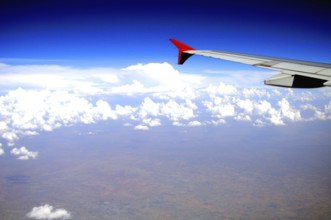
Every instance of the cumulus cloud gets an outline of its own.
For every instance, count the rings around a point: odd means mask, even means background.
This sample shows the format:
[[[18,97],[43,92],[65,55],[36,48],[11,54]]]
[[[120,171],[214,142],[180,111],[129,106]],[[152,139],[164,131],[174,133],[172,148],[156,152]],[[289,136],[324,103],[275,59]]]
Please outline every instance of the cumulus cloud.
[[[171,65],[165,62],[163,63],[156,63],[140,64],[132,65],[122,69],[127,72],[127,74],[133,75],[138,75],[141,80],[147,85],[161,86],[167,86],[172,88],[176,88],[181,87],[184,85],[195,85],[200,83],[205,77],[200,76],[191,74],[189,75],[182,74],[178,71]]]
[[[189,100],[179,103],[176,101],[172,99],[166,102],[161,102],[157,103],[152,100],[151,98],[147,97],[146,97],[139,108],[138,115],[141,118],[145,118],[149,116],[162,116],[166,117],[172,121],[188,120],[195,117],[194,110],[198,107],[194,104]]]
[[[185,87],[199,86],[205,77],[193,74],[180,74],[173,66],[166,62],[161,63],[136,64],[120,69],[99,67],[91,68],[76,68],[68,66],[52,65],[11,65],[0,63],[0,85],[4,87],[8,86],[25,87],[41,89],[59,89],[68,91],[72,91],[78,94],[90,95],[114,93],[128,95],[133,95],[138,93],[159,92],[181,90]]]
[[[149,127],[145,125],[138,125],[133,128],[136,130],[149,130]]]
[[[36,219],[40,219],[38,220],[44,219],[48,220],[59,219],[70,219],[71,217],[71,213],[66,210],[61,208],[59,209],[54,209],[54,207],[50,205],[46,204],[41,206],[35,207],[28,213],[26,215],[27,218]]]
[[[194,113],[194,109],[193,109],[189,106],[186,104],[182,103],[180,104],[173,100],[171,100],[166,103],[162,103],[161,108],[161,114],[169,118],[170,120],[175,121],[184,120],[188,120],[195,117]]]
[[[204,106],[206,107],[207,111],[211,112],[213,117],[221,118],[234,116],[235,114],[235,108],[231,101],[227,98],[221,97],[217,96],[219,97],[214,97],[210,100],[204,102]]]
[[[227,104],[221,104],[211,103],[207,103],[206,106],[209,111],[216,117],[221,118],[233,116],[235,115],[235,109],[233,105],[229,103]]]
[[[268,93],[265,89],[249,88],[244,88],[242,92],[245,98],[246,97],[252,97],[256,96],[262,98],[260,97],[265,97],[269,98],[271,96],[270,93]]]
[[[95,111],[98,116],[96,117],[99,119],[105,120],[109,119],[113,119],[114,120],[118,118],[118,116],[117,112],[112,110],[111,106],[107,102],[102,100],[98,100],[96,103]]]
[[[2,138],[3,138],[8,141],[9,145],[11,145],[12,146],[15,140],[16,141],[18,138],[17,134],[11,131],[6,131],[5,129],[4,132],[2,134]]]
[[[331,113],[331,100],[329,103],[324,106],[325,112],[329,114]]]
[[[38,156],[38,152],[34,152],[30,151],[24,146],[20,147],[22,148],[14,148],[11,150],[11,154],[15,155],[17,158],[17,159],[21,160],[25,160],[34,159]]]
[[[284,98],[278,102],[279,107],[280,105],[280,110],[283,116],[291,120],[292,121],[300,121],[301,119],[301,115],[299,110],[294,109],[291,107],[289,102]]]
[[[122,94],[130,96],[135,95],[142,93],[147,93],[149,91],[143,84],[136,80],[134,80],[132,84],[124,85],[123,85],[116,87],[112,88],[111,92],[117,94]]]
[[[146,97],[142,103],[141,105],[141,109],[139,113],[142,117],[149,115],[154,116],[158,116],[160,113],[160,103],[155,103],[151,98],[147,97]]]
[[[240,114],[234,117],[234,119],[238,121],[251,121],[251,117],[248,115],[242,114]]]
[[[42,131],[50,131],[65,126],[71,126],[80,123],[86,124],[97,123],[102,120],[123,120],[123,124],[130,125],[137,130],[148,130],[154,127],[164,125],[165,119],[175,126],[201,126],[216,125],[220,126],[230,121],[234,123],[248,123],[254,126],[278,126],[301,121],[324,120],[331,119],[331,103],[329,99],[331,93],[320,90],[307,91],[303,90],[281,89],[270,87],[250,87],[244,88],[222,82],[216,77],[209,79],[201,75],[181,73],[168,63],[149,63],[132,65],[123,69],[99,68],[82,69],[53,65],[28,65],[16,66],[1,64],[0,69],[0,85],[6,86],[11,85],[23,87],[14,90],[4,91],[0,97],[0,137],[7,146],[13,146],[21,137],[35,135]],[[34,154],[23,147],[12,149],[12,154],[16,155],[19,159],[34,158]]]
[[[2,148],[2,143],[0,143],[0,156],[4,154],[4,150]]]
[[[243,109],[246,113],[251,114],[252,114],[254,108],[253,101],[252,101],[248,99],[239,99],[241,100],[237,100],[237,104],[239,108]]]
[[[38,134],[38,132],[43,130],[50,131],[63,126],[68,126],[80,123],[88,124],[93,123],[99,120],[115,120],[120,117],[132,114],[135,110],[130,106],[124,106],[116,105],[114,110],[106,101],[100,99],[95,104],[91,102],[84,97],[80,97],[72,93],[66,91],[34,90],[19,89],[8,92],[5,96],[0,96],[0,117],[2,120],[0,123],[0,136],[7,141],[9,145],[13,145],[13,143],[23,136],[29,136]]]
[[[206,89],[207,93],[210,95],[228,95],[235,94],[237,91],[236,87],[232,86],[233,85],[228,85],[221,82],[220,81],[219,85],[209,85]]]
[[[132,65],[128,67],[122,69],[123,72],[121,77],[124,81],[129,82],[121,86],[114,88],[113,92],[128,94],[131,90],[131,94],[135,94],[132,92],[141,93],[152,93],[161,97],[165,98],[169,97],[171,98],[180,97],[184,98],[194,96],[191,89],[199,87],[206,82],[205,81],[206,77],[201,75],[193,74],[185,74],[181,73],[168,63],[164,62],[165,63],[158,63],[138,64]]]
[[[180,88],[178,88],[175,90],[157,92],[153,93],[153,97],[157,97],[156,98],[165,100],[176,99],[178,98],[184,100],[193,100],[197,98],[198,96],[196,89],[185,86],[186,87]]]
[[[216,126],[219,125],[226,124],[226,121],[223,119],[220,119],[216,120],[211,120],[209,123]]]
[[[217,92],[217,86],[212,87],[210,85],[206,92],[209,95],[202,102],[207,111],[215,118],[219,118],[223,119],[232,118],[237,121],[241,121],[248,122],[253,121],[253,125],[261,127],[269,125],[276,125],[274,126],[285,125],[289,122],[294,122],[312,120],[324,120],[328,119],[330,114],[327,109],[326,105],[323,107],[317,107],[314,105],[307,104],[303,105],[298,105],[298,101],[303,102],[312,102],[313,98],[318,99],[316,95],[314,97],[311,92],[299,90],[284,89],[281,92],[277,89],[268,89],[270,90],[256,88],[232,89],[233,92]],[[312,111],[312,115],[306,118],[302,117],[302,111],[308,109]],[[306,96],[309,94],[310,99],[299,99],[296,97]],[[228,86],[220,84],[223,88],[232,88]],[[327,100],[327,95],[323,97]],[[211,123],[215,124],[215,121]]]
[[[196,121],[192,121],[188,123],[188,126],[193,127],[197,127],[202,125],[202,123],[198,121],[194,120]]]
[[[157,119],[146,118],[141,121],[146,125],[150,126],[151,127],[161,126],[161,124],[160,119],[156,118]]]

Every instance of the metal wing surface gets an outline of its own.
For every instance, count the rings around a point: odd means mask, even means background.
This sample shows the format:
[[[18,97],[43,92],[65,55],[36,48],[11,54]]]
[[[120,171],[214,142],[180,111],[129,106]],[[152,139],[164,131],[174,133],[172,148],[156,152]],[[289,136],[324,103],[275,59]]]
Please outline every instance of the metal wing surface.
[[[230,52],[213,50],[197,50],[174,39],[170,39],[179,50],[178,60],[178,64],[183,64],[191,55],[198,55],[231,61],[269,69],[278,71],[280,73],[264,81],[266,85],[270,85],[293,88],[314,88],[326,86],[331,86],[331,64],[304,61],[298,60],[278,58],[266,56],[260,56],[248,54]]]

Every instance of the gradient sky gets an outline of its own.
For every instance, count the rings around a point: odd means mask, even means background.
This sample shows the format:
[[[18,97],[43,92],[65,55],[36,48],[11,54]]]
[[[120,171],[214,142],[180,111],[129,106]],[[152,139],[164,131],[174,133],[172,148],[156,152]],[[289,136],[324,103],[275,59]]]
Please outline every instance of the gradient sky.
[[[251,1],[244,2],[220,1],[206,1],[202,3],[193,3],[189,1],[183,1],[175,2],[169,1],[133,3],[129,1],[97,1],[93,2],[63,1],[50,2],[46,1],[33,1],[26,3],[11,1],[5,1],[1,6],[1,58],[18,58],[68,60],[78,62],[83,60],[93,65],[93,61],[106,65],[131,64],[137,62],[173,62],[173,49],[166,40],[170,38],[176,38],[198,48],[205,49],[216,49],[259,54],[325,62],[330,61],[330,16],[328,12],[329,5],[318,3],[275,2]]]
[[[276,219],[298,219],[329,218],[331,208],[330,190],[331,178],[330,168],[331,88],[307,89],[290,89],[265,86],[263,80],[276,74],[276,72],[236,63],[194,56],[183,65],[177,65],[177,50],[168,39],[175,38],[195,48],[221,50],[329,63],[331,62],[331,17],[328,3],[291,1],[138,1],[95,1],[90,2],[74,1],[1,1],[0,7],[0,166],[5,169],[0,169],[0,215],[8,219],[118,219],[265,219],[272,216]]]

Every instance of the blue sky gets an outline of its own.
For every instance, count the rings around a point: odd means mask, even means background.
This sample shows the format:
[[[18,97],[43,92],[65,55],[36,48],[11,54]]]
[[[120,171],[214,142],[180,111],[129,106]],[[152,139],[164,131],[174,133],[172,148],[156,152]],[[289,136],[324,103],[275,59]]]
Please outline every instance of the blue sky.
[[[252,53],[325,62],[330,61],[330,18],[327,12],[328,4],[284,2],[271,2],[266,5],[259,1],[237,2],[229,2],[209,1],[198,3],[194,3],[187,1],[154,3],[148,1],[143,3],[98,1],[94,2],[59,1],[55,3],[36,1],[26,3],[4,2],[2,8],[1,52],[0,57],[5,58],[22,58],[68,60],[78,62],[82,60],[89,62],[93,65],[93,61],[106,65],[117,65],[123,62],[157,62],[164,61],[171,62],[173,57],[173,47],[166,41],[170,38],[176,38],[198,48],[216,49]],[[122,63],[126,65],[133,63]]]
[[[10,219],[94,219],[109,219],[110,213],[117,219],[153,219],[165,217],[172,219],[210,219],[239,218],[243,216],[263,219],[273,216],[283,219],[328,217],[331,205],[330,194],[330,150],[331,88],[308,89],[290,89],[265,86],[262,81],[277,72],[194,55],[183,65],[177,65],[177,50],[168,39],[175,38],[197,49],[211,49],[331,63],[331,18],[328,3],[315,3],[268,1],[145,1],[134,3],[127,1],[95,1],[90,2],[71,1],[1,1],[0,6],[0,166],[0,187],[5,193],[0,195],[0,213]]]

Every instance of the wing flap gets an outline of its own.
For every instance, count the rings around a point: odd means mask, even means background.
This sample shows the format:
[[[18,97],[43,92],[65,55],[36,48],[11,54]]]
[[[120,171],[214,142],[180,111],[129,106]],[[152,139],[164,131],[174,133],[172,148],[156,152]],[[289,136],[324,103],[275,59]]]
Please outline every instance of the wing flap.
[[[309,76],[295,75],[290,75],[281,73],[274,76],[264,81],[265,84],[268,85],[284,87],[291,88],[316,88],[324,86],[329,86],[329,81],[323,79],[315,78]]]
[[[292,87],[294,79],[295,78],[291,75],[283,74],[278,74],[264,81],[265,84],[268,85],[277,86],[288,87]]]

